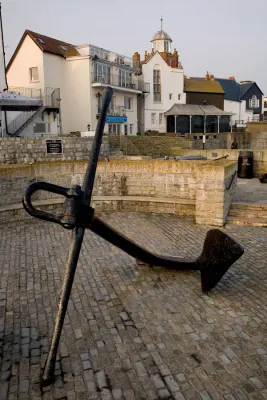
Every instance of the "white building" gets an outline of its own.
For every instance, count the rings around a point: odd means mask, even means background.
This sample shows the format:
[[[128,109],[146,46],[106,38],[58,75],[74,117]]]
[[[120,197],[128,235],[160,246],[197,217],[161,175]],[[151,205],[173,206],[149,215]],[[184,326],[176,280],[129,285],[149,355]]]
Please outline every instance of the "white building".
[[[138,129],[137,110],[137,97],[149,91],[149,86],[133,75],[132,60],[118,54],[92,45],[76,46],[26,30],[13,55],[7,67],[7,78],[9,89],[28,96],[41,96],[43,100],[43,106],[41,110],[31,117],[31,121],[26,120],[21,128],[16,124],[17,132],[22,136],[32,136],[36,134],[54,134],[76,132],[94,131],[96,127],[105,86],[112,86],[114,94],[105,126],[105,132],[116,134],[124,134],[135,135]],[[16,120],[23,119],[21,114]]]
[[[172,40],[168,34],[162,30],[162,19],[161,22],[161,30],[154,35],[152,39],[152,49],[151,53],[145,52],[144,61],[141,61],[139,53],[133,54],[133,64],[135,71],[141,73],[142,80],[150,84],[151,91],[144,96],[143,103],[139,108],[143,109],[143,114],[139,117],[141,121],[141,131],[152,131],[167,132],[166,119],[163,114],[175,104],[185,104],[184,83],[184,71],[179,61],[179,57],[175,48],[172,53]]]

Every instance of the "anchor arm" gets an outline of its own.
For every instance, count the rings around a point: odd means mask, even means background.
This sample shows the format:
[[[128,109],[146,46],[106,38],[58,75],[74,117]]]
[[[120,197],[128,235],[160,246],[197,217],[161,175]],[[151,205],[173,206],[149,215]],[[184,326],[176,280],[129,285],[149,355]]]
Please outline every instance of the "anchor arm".
[[[89,229],[112,244],[124,251],[131,256],[138,259],[143,262],[152,265],[182,270],[193,270],[198,269],[195,262],[186,261],[182,258],[176,257],[165,256],[153,254],[125,236],[121,233],[115,230],[110,226],[99,218],[94,215],[91,223]]]
[[[194,261],[187,261],[180,258],[153,254],[115,230],[99,218],[94,215],[90,224],[89,229],[117,247],[134,257],[148,264],[163,267],[170,269],[183,270],[199,270],[201,273],[201,286],[203,292],[207,292],[213,289],[234,262],[240,258],[244,252],[243,247],[228,235],[217,229],[213,229],[208,232],[205,239],[203,249],[201,255]]]

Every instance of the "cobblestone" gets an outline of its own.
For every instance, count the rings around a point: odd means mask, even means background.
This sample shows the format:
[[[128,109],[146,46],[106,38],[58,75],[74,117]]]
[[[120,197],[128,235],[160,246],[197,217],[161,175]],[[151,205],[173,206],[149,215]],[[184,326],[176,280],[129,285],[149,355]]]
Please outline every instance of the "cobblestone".
[[[55,384],[40,391],[40,374],[46,359],[64,270],[69,232],[56,225],[33,221],[15,224],[11,223],[1,227],[0,248],[0,400],[30,400],[135,399],[153,400],[166,399],[211,399],[216,400],[267,399],[267,341],[266,328],[267,310],[266,301],[267,273],[266,265],[267,253],[266,245],[267,231],[263,228],[226,226],[223,230],[238,240],[245,247],[245,253],[210,294],[204,296],[200,289],[200,278],[198,272],[180,272],[136,264],[135,260],[88,231],[86,232],[63,330],[57,359]],[[183,218],[171,215],[154,215],[123,213],[102,214],[102,218],[152,251],[194,259],[200,253],[206,233],[209,228],[195,225],[190,218]]]

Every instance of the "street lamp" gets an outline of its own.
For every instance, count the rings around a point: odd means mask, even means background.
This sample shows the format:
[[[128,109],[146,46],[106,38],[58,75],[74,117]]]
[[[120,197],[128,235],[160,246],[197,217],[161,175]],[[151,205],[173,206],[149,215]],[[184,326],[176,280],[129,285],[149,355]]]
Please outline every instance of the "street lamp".
[[[205,110],[203,110],[203,109],[200,104],[199,106],[202,111],[204,115],[204,126],[203,141],[203,150],[205,150],[206,136],[206,117]],[[204,105],[207,105],[207,102],[205,101],[204,100],[202,104]]]

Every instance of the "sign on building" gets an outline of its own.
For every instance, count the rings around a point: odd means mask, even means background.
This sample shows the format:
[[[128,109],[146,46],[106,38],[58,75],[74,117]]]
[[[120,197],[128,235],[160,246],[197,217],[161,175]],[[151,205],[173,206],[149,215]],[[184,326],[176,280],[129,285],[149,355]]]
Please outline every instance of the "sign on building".
[[[63,154],[62,140],[60,139],[56,139],[54,140],[46,140],[46,153],[49,154]]]
[[[106,122],[111,123],[122,123],[127,122],[127,117],[125,116],[107,116],[106,118]]]

